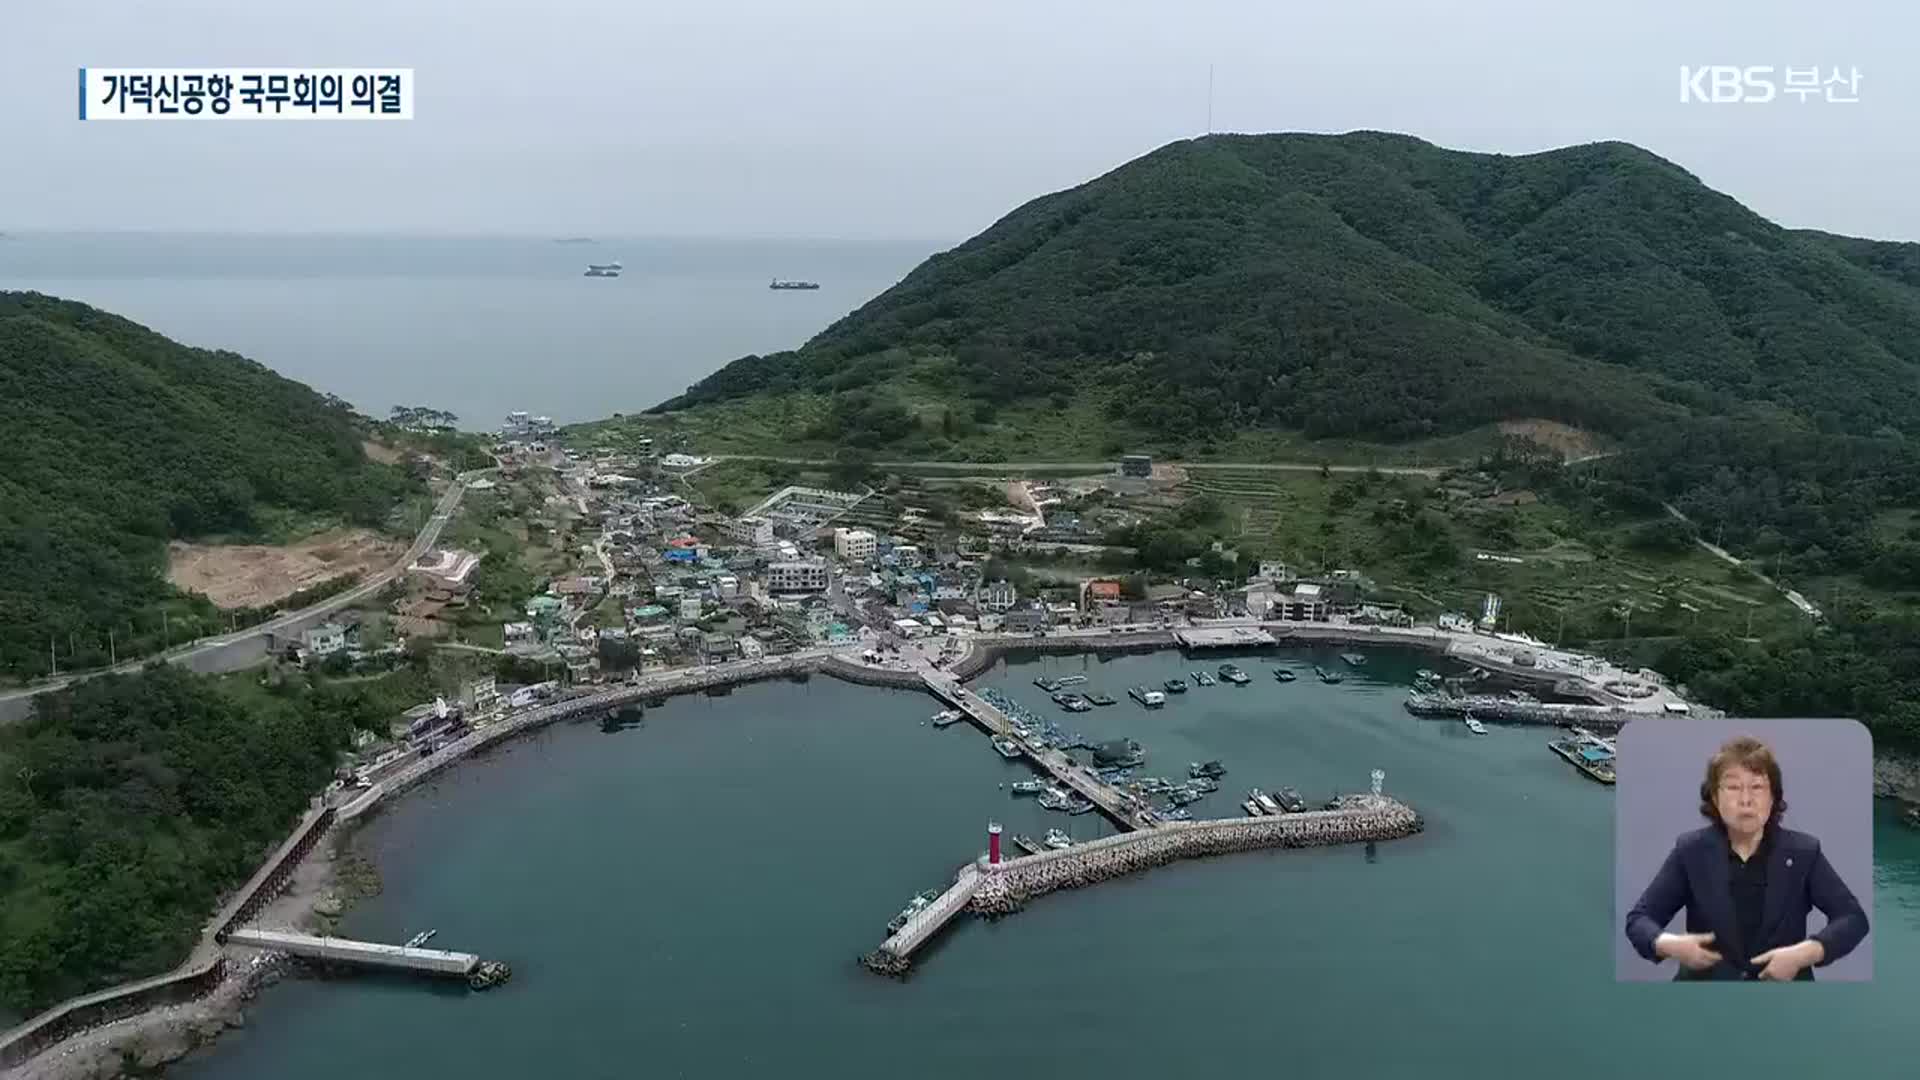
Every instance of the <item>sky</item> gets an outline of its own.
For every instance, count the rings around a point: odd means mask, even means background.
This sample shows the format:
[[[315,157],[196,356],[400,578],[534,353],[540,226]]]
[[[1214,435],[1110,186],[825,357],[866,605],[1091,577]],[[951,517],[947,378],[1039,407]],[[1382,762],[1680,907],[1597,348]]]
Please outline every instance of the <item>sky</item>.
[[[0,231],[100,229],[963,240],[1030,198],[1082,182],[1168,142],[1204,133],[1217,132],[1397,130],[1457,149],[1522,154],[1596,140],[1626,140],[1661,154],[1779,223],[1892,239],[1920,240],[1920,52],[1920,6],[1904,1],[1639,0],[1345,0],[1341,3],[1082,0],[663,2],[656,0],[185,0],[7,1],[0,27]],[[411,66],[416,73],[415,119],[388,123],[81,123],[76,112],[77,67]],[[1858,102],[1681,103],[1679,67],[1707,64],[1859,70]]]

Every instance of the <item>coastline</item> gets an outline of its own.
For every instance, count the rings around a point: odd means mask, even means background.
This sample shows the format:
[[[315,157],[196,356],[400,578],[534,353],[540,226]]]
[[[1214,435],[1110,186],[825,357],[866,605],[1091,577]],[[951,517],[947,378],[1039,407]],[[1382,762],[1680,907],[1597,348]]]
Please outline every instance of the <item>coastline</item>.
[[[378,892],[378,869],[354,850],[358,820],[468,757],[561,720],[634,702],[655,700],[756,681],[824,675],[857,684],[907,689],[925,688],[919,674],[907,666],[868,666],[834,650],[818,649],[773,659],[675,671],[637,685],[626,685],[530,711],[471,734],[427,760],[408,765],[340,809],[335,826],[291,867],[286,887],[247,921],[260,927],[331,931],[358,898]],[[156,1007],[85,1030],[51,1046],[4,1073],[10,1080],[100,1080],[158,1068],[212,1044],[226,1030],[246,1026],[245,1008],[261,990],[302,968],[285,957],[226,945],[227,971],[212,990],[193,1000]],[[972,679],[1002,662],[1040,655],[1120,654],[1182,649],[1169,631],[973,641],[948,670],[961,683]],[[1876,755],[1873,795],[1920,805],[1920,761]],[[1315,639],[1364,646],[1410,646],[1452,656],[1444,639],[1347,632]],[[1514,672],[1536,678],[1552,678],[1543,672]],[[1296,639],[1281,641],[1282,648],[1305,643]]]

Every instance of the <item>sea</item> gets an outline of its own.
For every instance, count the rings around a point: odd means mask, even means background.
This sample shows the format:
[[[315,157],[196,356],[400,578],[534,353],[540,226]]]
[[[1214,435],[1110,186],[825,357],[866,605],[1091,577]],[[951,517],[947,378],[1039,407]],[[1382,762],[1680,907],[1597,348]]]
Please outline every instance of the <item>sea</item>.
[[[1030,767],[1002,760],[970,726],[931,727],[932,698],[816,677],[672,699],[624,728],[589,719],[553,727],[463,765],[384,811],[357,834],[385,886],[347,914],[344,933],[392,942],[435,928],[434,945],[510,962],[512,982],[484,993],[403,978],[292,979],[264,992],[245,1024],[170,1072],[194,1080],[460,1077],[464,1080],[663,1077],[1285,1076],[1290,1077],[1914,1077],[1920,1041],[1920,834],[1877,812],[1872,983],[1777,985],[1618,984],[1612,970],[1612,793],[1549,753],[1543,730],[1499,727],[1477,738],[1456,722],[1414,719],[1400,707],[1414,672],[1434,657],[1381,648],[1337,687],[1313,680],[1311,664],[1340,665],[1331,652],[1185,658],[1178,652],[1006,662],[977,681],[1087,736],[1139,740],[1151,775],[1183,776],[1189,762],[1218,759],[1229,769],[1218,793],[1193,806],[1196,816],[1235,816],[1248,788],[1296,787],[1310,802],[1367,787],[1371,770],[1426,817],[1424,834],[1365,847],[1247,853],[1169,865],[1092,888],[1051,894],[996,922],[962,917],[896,982],[859,966],[900,906],[982,851],[989,820],[1037,839],[1052,825],[1088,840],[1115,828],[1095,815],[1052,815],[1008,790]],[[1198,687],[1149,712],[1124,692],[1230,658],[1254,675],[1251,685]],[[1076,672],[1121,703],[1079,715],[1058,713],[1032,679]],[[1270,677],[1276,663],[1305,673],[1291,684]]]
[[[953,242],[550,237],[265,236],[127,232],[9,233],[0,236],[0,290],[30,290],[93,304],[193,346],[234,351],[381,418],[396,404],[451,410],[466,430],[493,430],[510,411],[522,410],[567,424],[648,409],[740,356],[793,348],[897,282],[919,262]],[[586,264],[619,261],[625,268],[618,278],[585,278]],[[773,278],[814,280],[819,290],[771,290]]]

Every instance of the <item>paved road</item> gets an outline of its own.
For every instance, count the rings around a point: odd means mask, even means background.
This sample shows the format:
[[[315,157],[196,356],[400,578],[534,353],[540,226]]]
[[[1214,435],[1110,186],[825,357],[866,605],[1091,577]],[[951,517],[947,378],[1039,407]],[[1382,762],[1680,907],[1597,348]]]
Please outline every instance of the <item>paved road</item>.
[[[1108,461],[1047,462],[1043,461],[998,461],[964,462],[923,460],[919,461],[877,461],[870,463],[873,468],[927,468],[951,470],[1012,471],[1078,470],[1100,469],[1117,472],[1119,463]],[[1323,466],[1316,462],[1202,462],[1156,461],[1156,466],[1169,466],[1197,470],[1319,471]],[[1334,473],[1364,473],[1371,470],[1386,474],[1436,476],[1445,471],[1443,467],[1344,465],[1324,466]],[[830,467],[840,463],[825,459],[795,458],[758,455],[716,455],[714,461],[727,460],[765,461],[806,466]]]
[[[41,682],[23,689],[0,692],[0,724],[24,716],[33,696],[107,671],[131,673],[158,658],[199,671],[233,670],[264,657],[267,636],[340,610],[380,591],[435,545],[443,529],[451,519],[469,483],[493,469],[462,473],[437,504],[434,512],[401,558],[356,587],[313,605],[230,634],[204,639],[157,657],[138,658],[109,669],[98,669]]]
[[[1822,614],[1818,607],[1796,591],[1787,588],[1758,570],[1748,566],[1745,562],[1722,548],[1697,535],[1694,542],[1702,549],[1730,565],[1747,569],[1761,581],[1778,591],[1795,607],[1810,618],[1820,619]],[[1674,518],[1689,525],[1696,524],[1670,502],[1662,502],[1663,508]]]

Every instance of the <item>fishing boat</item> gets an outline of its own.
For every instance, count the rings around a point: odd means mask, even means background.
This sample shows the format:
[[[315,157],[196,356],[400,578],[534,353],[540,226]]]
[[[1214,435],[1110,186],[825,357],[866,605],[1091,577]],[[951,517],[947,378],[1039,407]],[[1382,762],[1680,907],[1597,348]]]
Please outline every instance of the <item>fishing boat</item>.
[[[1183,693],[1188,690],[1188,686],[1184,679],[1177,677],[1166,679],[1163,685],[1168,693]]]
[[[1273,673],[1277,681],[1284,682],[1288,682],[1295,681],[1297,677],[1296,673],[1289,669],[1285,668],[1274,668]]]
[[[1277,802],[1281,810],[1288,813],[1297,813],[1306,811],[1306,803],[1297,790],[1290,787],[1283,787],[1271,797]]]
[[[1487,729],[1482,722],[1469,713],[1464,717],[1464,722],[1469,731],[1476,735],[1483,735],[1487,734]]]
[[[1254,800],[1248,799],[1241,804],[1243,808],[1250,817],[1258,817],[1265,816],[1264,812]]]
[[[1276,815],[1281,812],[1279,804],[1269,795],[1256,788],[1249,791],[1249,800],[1255,803],[1265,814]]]
[[[931,905],[940,895],[940,890],[929,890],[915,896],[887,925],[886,933],[890,937],[897,933],[914,917]]]
[[[1218,779],[1226,774],[1226,768],[1217,759],[1203,763],[1191,763],[1189,767],[1189,776],[1196,778]]]
[[[1014,845],[1028,854],[1039,854],[1043,849],[1028,836],[1021,834],[1016,834],[1011,838]]]
[[[1204,797],[1204,793],[1188,787],[1178,787],[1167,793],[1169,801],[1176,807],[1184,806],[1199,800]]]
[[[418,948],[422,946],[437,934],[437,929],[430,929],[412,936],[405,944],[405,948]]]
[[[1202,793],[1212,793],[1219,789],[1218,780],[1205,776],[1191,778],[1184,786],[1189,789]]]
[[[1032,779],[1028,780],[1017,781],[1008,786],[1014,795],[1038,795],[1045,791],[1048,786],[1047,781],[1039,779]]]
[[[1416,670],[1415,677],[1417,683],[1425,684],[1438,682],[1440,678],[1437,673],[1429,669],[1422,669]]]
[[[1054,679],[1056,687],[1064,687],[1083,684],[1088,681],[1087,676],[1079,674],[1070,674]]]
[[[1067,810],[1071,804],[1071,796],[1066,790],[1056,786],[1050,785],[1039,796],[1038,805],[1045,809],[1052,810]]]
[[[1203,671],[1196,671],[1189,672],[1194,685],[1203,687],[1216,685],[1217,681],[1213,676]]]
[[[1050,828],[1046,833],[1044,842],[1047,849],[1060,850],[1072,846],[1073,840],[1065,831],[1057,828]]]
[[[1012,738],[1002,735],[996,735],[991,740],[993,747],[1004,757],[1011,760],[1019,758],[1023,752],[1019,743]]]
[[[1220,677],[1236,685],[1246,685],[1250,680],[1243,670],[1233,663],[1222,663],[1217,670]]]
[[[1062,684],[1055,680],[1040,676],[1033,679],[1033,684],[1044,691],[1052,693],[1060,689]]]
[[[1076,796],[1069,802],[1066,811],[1069,815],[1078,816],[1092,811],[1096,808],[1093,802],[1083,797]]]
[[[1355,667],[1363,666],[1367,662],[1367,658],[1362,654],[1350,652],[1341,654],[1340,658],[1349,665]]]
[[[1102,693],[1095,693],[1097,694],[1086,695],[1084,699],[1096,706],[1110,706],[1117,703],[1115,699]]]
[[[965,719],[965,713],[960,710],[944,710],[934,715],[931,719],[931,723],[937,728],[942,728]]]
[[[1176,808],[1168,810],[1161,811],[1160,816],[1166,820],[1183,821],[1192,820],[1192,815],[1191,811],[1183,808]]]
[[[1143,686],[1135,686],[1128,689],[1129,695],[1145,707],[1151,709],[1160,708],[1165,704],[1166,696],[1163,692],[1149,689]]]
[[[1323,683],[1332,684],[1336,684],[1343,681],[1343,676],[1336,672],[1319,666],[1315,666],[1314,671]]]

